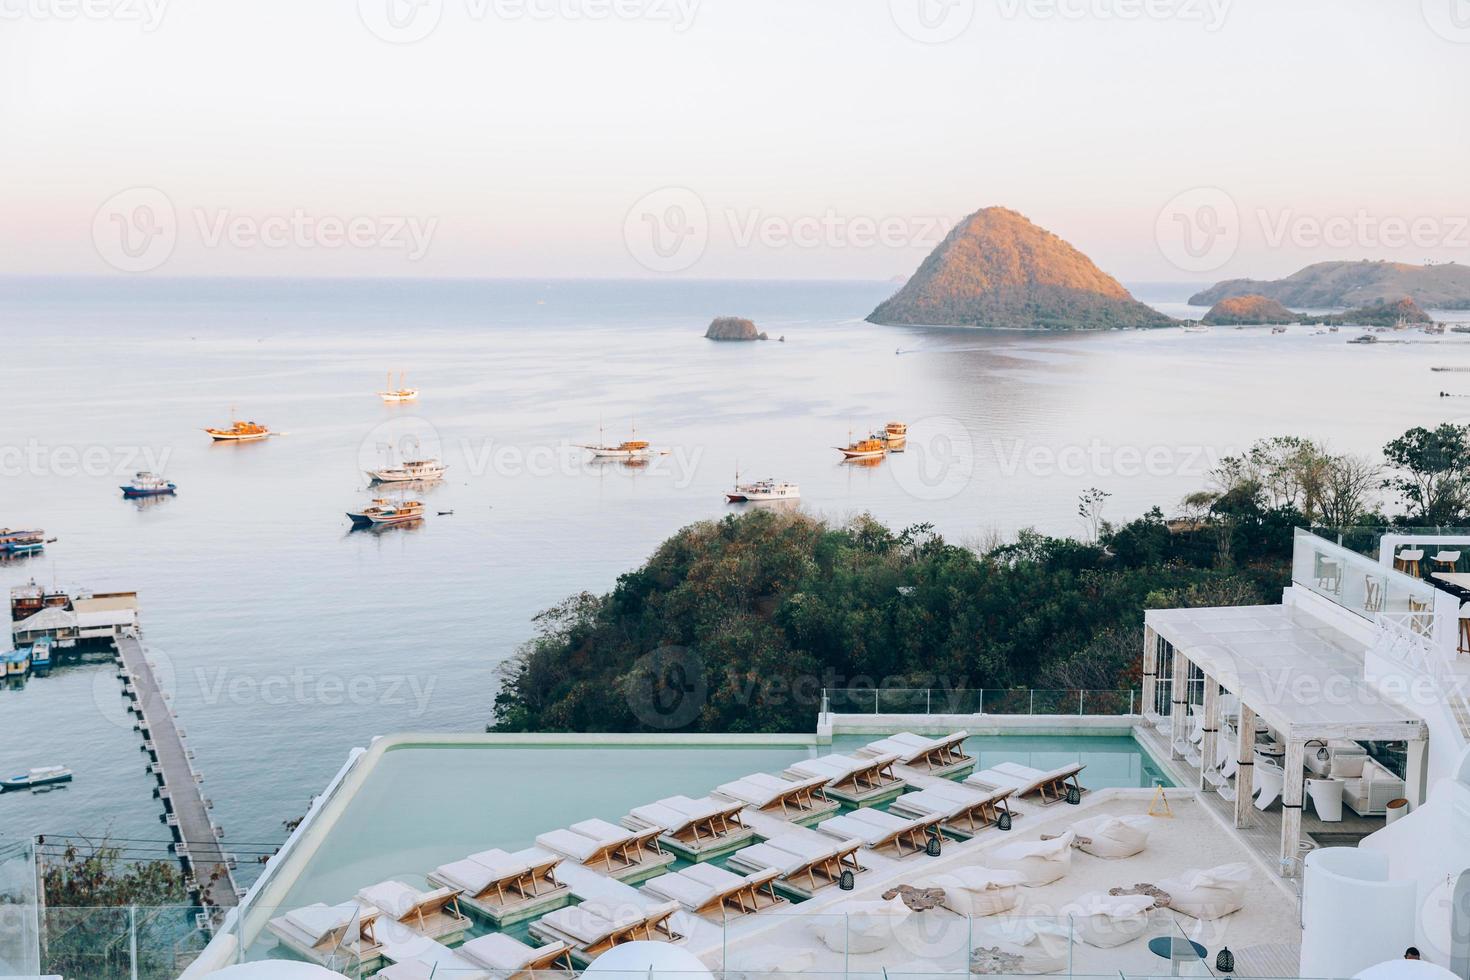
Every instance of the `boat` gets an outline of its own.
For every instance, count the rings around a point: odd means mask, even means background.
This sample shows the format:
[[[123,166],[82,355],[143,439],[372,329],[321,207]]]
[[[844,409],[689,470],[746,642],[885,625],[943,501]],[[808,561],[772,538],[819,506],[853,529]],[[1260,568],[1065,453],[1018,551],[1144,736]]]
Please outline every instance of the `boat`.
[[[653,456],[667,454],[668,450],[658,450],[651,447],[649,442],[636,439],[636,428],[630,428],[630,434],[634,437],[615,445],[607,445],[603,440],[601,427],[599,427],[599,443],[595,445],[579,444],[577,448],[582,448],[591,452],[594,458],[604,459],[637,460],[645,460]]]
[[[121,486],[124,498],[140,498],[175,494],[176,484],[147,471],[140,471],[135,474],[132,484]]]
[[[726,492],[725,496],[730,503],[781,500],[794,500],[800,497],[799,485],[788,482],[778,482],[770,478],[745,484],[739,483],[739,475],[737,470],[735,484],[732,491]]]
[[[30,661],[31,671],[38,676],[44,676],[48,674],[53,662],[52,649],[53,644],[50,637],[44,636],[36,639],[30,649]]]
[[[400,524],[421,520],[424,515],[424,506],[422,502],[414,500],[394,501],[387,498],[374,498],[369,506],[358,512],[348,512],[347,515],[356,527],[381,526]]]
[[[205,427],[204,431],[210,435],[215,441],[232,442],[254,441],[266,439],[271,435],[270,430],[266,426],[250,421],[243,421],[233,418],[230,428],[225,429]]]
[[[32,529],[22,530],[5,528],[0,530],[0,554],[27,554],[37,552],[43,549],[46,541],[44,531],[39,529]]]
[[[404,460],[400,466],[390,466],[376,470],[365,471],[366,476],[375,483],[431,482],[441,480],[448,466],[436,458],[417,460]]]
[[[63,766],[47,766],[30,769],[24,772],[0,779],[0,791],[26,789],[66,782],[73,780],[73,771]]]
[[[1284,326],[1273,326],[1271,330],[1271,334],[1284,334],[1287,332],[1287,328]]]
[[[886,440],[876,434],[860,440],[852,441],[845,447],[833,447],[843,454],[845,459],[869,459],[881,457],[888,451]]]
[[[900,422],[888,422],[885,427],[884,434],[885,443],[890,452],[903,452],[906,447],[907,424]]]
[[[23,677],[30,671],[30,647],[26,646],[5,653],[3,657],[5,676],[12,678]]]
[[[377,393],[384,402],[393,403],[401,403],[416,400],[419,394],[419,389],[405,386],[403,373],[400,371],[399,387],[393,388],[391,370],[387,375],[387,382],[385,389]]]
[[[1378,338],[1374,335],[1365,333],[1349,341],[1350,344],[1374,344],[1378,342]]]
[[[1182,326],[1182,331],[1186,333],[1197,334],[1211,333],[1210,326],[1200,323]]]

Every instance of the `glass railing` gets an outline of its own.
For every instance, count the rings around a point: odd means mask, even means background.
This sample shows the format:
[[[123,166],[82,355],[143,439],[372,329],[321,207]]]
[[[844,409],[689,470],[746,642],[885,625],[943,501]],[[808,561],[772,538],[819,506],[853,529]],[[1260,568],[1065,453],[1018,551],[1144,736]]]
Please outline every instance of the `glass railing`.
[[[1382,564],[1358,552],[1334,543],[1305,530],[1297,529],[1294,538],[1292,576],[1293,583],[1329,600],[1370,621],[1375,621],[1381,613],[1395,616],[1432,612],[1437,590],[1430,583]]]
[[[1089,715],[1122,716],[1135,714],[1140,702],[1137,690],[1013,689],[846,688],[842,689],[823,689],[822,710],[824,714],[1007,715]]]

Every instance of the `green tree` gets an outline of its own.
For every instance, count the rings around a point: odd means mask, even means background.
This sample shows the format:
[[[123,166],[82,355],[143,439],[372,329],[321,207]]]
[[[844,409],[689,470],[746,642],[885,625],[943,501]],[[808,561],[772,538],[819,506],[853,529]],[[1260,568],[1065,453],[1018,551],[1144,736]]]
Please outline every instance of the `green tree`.
[[[1385,446],[1384,455],[1393,472],[1383,483],[1384,487],[1396,492],[1410,509],[1407,518],[1409,522],[1430,526],[1445,526],[1463,522],[1466,512],[1470,507],[1470,427],[1444,423],[1432,430],[1421,427],[1412,428]]]

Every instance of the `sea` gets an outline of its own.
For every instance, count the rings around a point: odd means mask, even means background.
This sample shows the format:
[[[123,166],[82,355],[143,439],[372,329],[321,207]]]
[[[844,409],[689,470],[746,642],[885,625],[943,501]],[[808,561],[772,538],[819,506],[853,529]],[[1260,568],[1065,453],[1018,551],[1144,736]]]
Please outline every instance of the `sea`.
[[[1346,343],[1362,331],[1307,328],[1053,334],[875,326],[863,317],[897,287],[876,282],[8,279],[0,287],[8,382],[0,390],[0,526],[45,528],[45,555],[0,564],[0,582],[139,593],[141,627],[245,882],[355,748],[389,732],[481,731],[490,720],[502,664],[536,631],[536,614],[581,591],[603,593],[680,527],[738,512],[722,495],[738,478],[798,482],[803,510],[839,523],[865,512],[896,528],[925,523],[954,542],[986,546],[1029,526],[1053,534],[1087,534],[1078,498],[1094,488],[1105,493],[1102,517],[1123,522],[1157,505],[1170,514],[1219,459],[1269,435],[1310,435],[1338,451],[1371,454],[1409,427],[1470,419],[1470,374],[1430,369],[1470,366],[1470,334],[1381,333],[1373,346]],[[0,775],[53,763],[72,767],[75,781],[52,792],[0,795],[0,835],[114,841],[131,857],[166,856],[167,831],[112,662],[103,656],[0,688]],[[346,515],[374,497],[363,471],[409,456],[440,456],[450,467],[443,483],[420,491],[428,513],[420,525],[354,532]],[[871,465],[843,463],[836,449],[892,420],[908,423],[908,449]],[[593,462],[579,445],[639,438],[665,451],[641,466]],[[1176,317],[1203,314],[1185,302],[1197,284],[1133,284],[1137,297]],[[719,344],[702,336],[716,315],[750,316],[770,340]],[[135,503],[119,492],[138,469],[160,472],[178,484],[177,496]],[[252,419],[277,433],[262,443],[215,445],[202,429]],[[386,405],[376,393],[400,375],[422,392],[416,402]]]

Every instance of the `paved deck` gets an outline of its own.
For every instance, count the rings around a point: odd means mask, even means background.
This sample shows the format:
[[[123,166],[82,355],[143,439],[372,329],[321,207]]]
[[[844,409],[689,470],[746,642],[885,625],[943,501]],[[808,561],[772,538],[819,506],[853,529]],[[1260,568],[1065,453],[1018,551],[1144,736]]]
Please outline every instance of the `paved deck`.
[[[132,701],[131,709],[138,717],[145,748],[153,761],[150,769],[159,781],[159,796],[164,801],[166,818],[176,839],[175,849],[201,905],[210,911],[236,907],[239,893],[220,836],[209,814],[209,804],[200,790],[200,780],[181,732],[139,638],[122,636],[115,641],[125,693]]]

